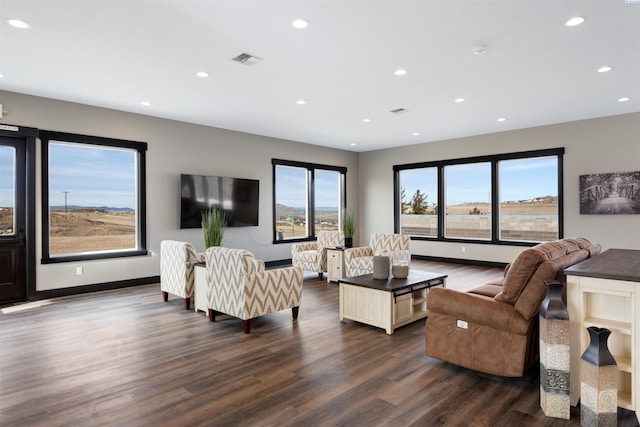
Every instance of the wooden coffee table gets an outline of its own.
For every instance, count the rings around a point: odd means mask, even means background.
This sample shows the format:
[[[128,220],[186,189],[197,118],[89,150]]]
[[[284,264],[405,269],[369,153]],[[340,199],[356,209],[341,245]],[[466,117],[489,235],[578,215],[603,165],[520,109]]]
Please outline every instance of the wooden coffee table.
[[[394,329],[420,319],[428,317],[427,300],[429,289],[434,286],[440,286],[445,287],[447,275],[414,270],[410,270],[408,277],[404,279],[396,279],[391,277],[386,280],[374,279],[372,274],[339,279],[340,295],[340,320],[349,319],[385,329],[387,334],[392,334]]]

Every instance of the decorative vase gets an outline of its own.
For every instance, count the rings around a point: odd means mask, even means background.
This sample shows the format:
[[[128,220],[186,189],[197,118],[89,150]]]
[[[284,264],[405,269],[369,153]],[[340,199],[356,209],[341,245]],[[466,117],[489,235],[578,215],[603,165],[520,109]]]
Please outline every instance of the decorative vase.
[[[582,426],[615,426],[617,422],[617,364],[608,347],[608,338],[611,333],[609,329],[592,326],[587,328],[590,339],[589,345],[581,357],[580,373],[581,377],[581,389],[580,410]]]
[[[540,406],[546,416],[557,418],[570,419],[570,354],[569,317],[566,305],[562,297],[564,284],[556,281],[545,281],[547,288],[546,296],[541,305],[539,315],[540,351]]]
[[[389,276],[389,271],[390,267],[388,255],[374,255],[372,260],[373,264],[373,279],[380,279],[387,280]]]
[[[397,279],[406,279],[408,276],[409,271],[409,267],[407,263],[405,262],[394,262],[391,268],[392,272],[392,276]]]
[[[345,237],[344,239],[345,247],[347,248],[349,248],[353,247],[353,237]]]

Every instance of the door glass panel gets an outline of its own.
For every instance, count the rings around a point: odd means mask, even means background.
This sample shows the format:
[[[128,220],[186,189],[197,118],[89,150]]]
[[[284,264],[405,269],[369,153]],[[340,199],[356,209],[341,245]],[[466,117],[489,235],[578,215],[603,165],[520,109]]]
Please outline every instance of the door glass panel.
[[[15,185],[16,163],[16,155],[15,148],[6,146],[0,146],[0,236],[13,236],[15,233],[15,217],[14,213],[15,205]]]

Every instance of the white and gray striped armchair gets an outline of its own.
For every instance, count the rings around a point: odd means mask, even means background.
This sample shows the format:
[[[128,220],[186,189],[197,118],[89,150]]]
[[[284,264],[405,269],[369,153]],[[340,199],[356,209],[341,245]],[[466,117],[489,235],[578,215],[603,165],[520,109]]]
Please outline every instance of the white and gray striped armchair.
[[[216,313],[224,313],[241,319],[244,333],[250,333],[251,319],[264,315],[291,308],[293,319],[297,319],[301,298],[303,278],[302,269],[297,267],[279,268],[265,271],[264,262],[255,259],[252,253],[246,250],[220,247],[212,247],[207,249],[205,254],[207,269],[207,295],[209,320],[214,321]]]
[[[351,277],[373,273],[373,255],[379,252],[385,251],[389,256],[391,262],[403,260],[409,264],[411,259],[410,244],[410,238],[408,235],[383,233],[372,233],[369,246],[352,248],[345,249],[343,253],[347,277]]]
[[[197,253],[193,245],[187,242],[168,240],[161,241],[160,258],[160,281],[162,297],[165,302],[168,300],[168,294],[174,295],[183,299],[185,309],[189,310],[190,306],[190,301],[194,294],[194,265],[199,262],[204,262],[204,253]]]
[[[323,273],[327,271],[327,257],[326,248],[333,246],[344,246],[344,233],[341,231],[332,231],[324,230],[317,233],[317,242],[309,242],[292,244],[291,248],[292,254],[292,266],[299,267],[304,270],[317,272],[321,281]]]

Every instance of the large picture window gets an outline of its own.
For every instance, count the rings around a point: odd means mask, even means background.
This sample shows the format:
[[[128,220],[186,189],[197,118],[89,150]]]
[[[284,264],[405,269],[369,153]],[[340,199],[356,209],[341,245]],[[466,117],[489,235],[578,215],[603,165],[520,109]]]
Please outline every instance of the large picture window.
[[[43,262],[58,262],[140,255],[146,255],[145,161],[146,143],[54,132],[41,131],[43,154]]]
[[[410,235],[415,239],[430,239],[448,241],[472,241],[493,243],[526,244],[547,241],[561,238],[563,234],[562,211],[562,159],[564,148],[486,156],[394,166],[395,186],[395,231]]]
[[[346,168],[326,165],[322,165],[272,159],[274,182],[274,241],[313,240],[320,230],[339,230],[341,226],[341,220],[345,205],[345,194]]]

